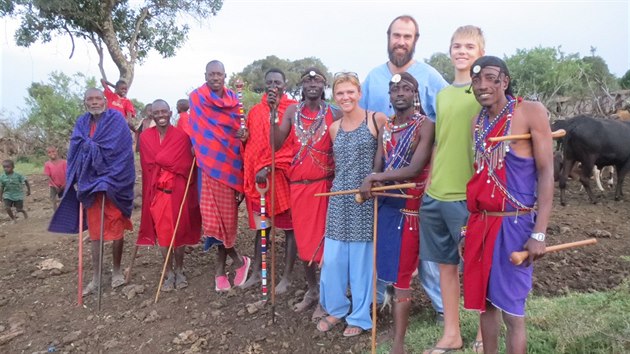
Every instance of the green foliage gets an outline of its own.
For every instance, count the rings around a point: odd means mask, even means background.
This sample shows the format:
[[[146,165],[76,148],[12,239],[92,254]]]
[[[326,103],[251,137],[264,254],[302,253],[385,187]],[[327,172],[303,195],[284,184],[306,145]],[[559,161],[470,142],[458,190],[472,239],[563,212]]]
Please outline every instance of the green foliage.
[[[452,63],[448,54],[439,52],[435,52],[437,53],[432,54],[430,58],[425,60],[425,62],[435,68],[450,85],[454,80],[454,68]]]
[[[630,89],[630,70],[628,70],[619,80],[619,84],[622,89]]]
[[[54,145],[59,147],[66,146],[77,117],[84,112],[83,99],[83,94],[88,87],[95,87],[96,83],[95,78],[88,78],[79,72],[71,77],[62,73],[54,72],[50,74],[47,84],[35,82],[27,89],[29,95],[26,99],[26,110],[27,114],[24,128],[29,131],[31,138],[43,145]]]
[[[21,20],[21,25],[15,34],[16,44],[27,47],[37,42],[49,42],[56,36],[69,36],[74,43],[74,37],[86,39],[94,45],[101,58],[104,52],[104,45],[120,72],[120,78],[124,79],[131,85],[133,79],[134,65],[143,61],[152,49],[164,57],[172,57],[186,40],[189,28],[185,21],[177,20],[185,13],[199,20],[206,19],[220,10],[223,4],[223,0],[141,0],[137,1],[119,0],[3,0],[0,4],[0,15],[16,17]],[[102,63],[100,67],[104,77]]]
[[[576,294],[555,298],[531,297],[527,303],[527,320],[528,353],[622,353],[630,351],[630,320],[627,315],[630,311],[630,284],[624,283],[619,288],[606,292],[599,292],[587,294]],[[442,334],[442,327],[435,325],[433,310],[428,310],[411,319],[406,338],[407,348],[413,348],[412,353],[419,353],[435,344]],[[477,313],[460,310],[462,336],[465,344],[463,353],[472,353],[471,343],[475,339],[479,318]],[[505,352],[505,327],[503,328],[500,339],[499,353]],[[383,345],[378,348],[378,353],[388,353],[389,345]]]
[[[284,72],[287,80],[285,92],[294,98],[299,97],[300,93],[299,80],[302,73],[307,67],[318,67],[327,77],[328,85],[332,84],[332,76],[325,65],[317,58],[309,57],[293,61],[286,59],[281,59],[273,55],[262,59],[257,60],[245,67],[242,72],[232,75],[229,80],[230,87],[235,87],[235,82],[239,77],[243,80],[247,89],[255,93],[261,94],[265,91],[264,79],[264,75],[270,68],[278,68]]]

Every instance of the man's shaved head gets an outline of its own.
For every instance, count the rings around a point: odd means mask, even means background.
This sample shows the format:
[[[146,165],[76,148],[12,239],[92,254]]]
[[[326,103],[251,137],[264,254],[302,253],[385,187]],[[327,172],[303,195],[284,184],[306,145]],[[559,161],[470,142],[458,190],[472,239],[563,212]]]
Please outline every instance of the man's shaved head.
[[[206,66],[206,72],[208,72],[208,69],[209,67],[217,65],[221,67],[221,69],[225,72],[224,64],[221,61],[217,60],[213,60],[209,62],[208,62]]]
[[[177,101],[176,106],[178,113],[184,112],[189,110],[189,100],[187,99],[181,99]]]
[[[94,116],[98,116],[107,110],[107,101],[102,90],[94,88],[90,88],[85,91],[84,97],[84,105],[87,111]]]
[[[162,99],[156,99],[152,104],[152,108],[153,110],[157,110],[159,106],[160,108],[162,104],[167,106],[165,107],[168,108],[170,111],[170,107],[166,101]]]
[[[105,97],[103,91],[99,89],[95,88],[89,88],[85,91],[84,96],[84,100],[90,95],[98,93],[100,94],[100,96],[104,98]]]

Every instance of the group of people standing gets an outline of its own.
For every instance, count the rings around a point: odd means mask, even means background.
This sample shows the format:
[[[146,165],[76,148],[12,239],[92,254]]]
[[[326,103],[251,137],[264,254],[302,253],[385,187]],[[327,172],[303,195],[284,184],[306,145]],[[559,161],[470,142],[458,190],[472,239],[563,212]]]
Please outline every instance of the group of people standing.
[[[333,105],[326,101],[327,76],[316,68],[306,68],[301,76],[302,98],[298,103],[284,94],[286,79],[282,70],[270,69],[264,74],[266,93],[244,118],[238,94],[225,86],[225,67],[220,61],[210,61],[205,68],[205,83],[191,93],[188,102],[178,102],[179,127],[170,126],[171,111],[167,102],[157,99],[150,108],[155,127],[145,127],[139,137],[143,195],[142,214],[137,245],[159,245],[165,255],[174,236],[174,265],[170,265],[162,290],[181,289],[188,285],[183,269],[184,246],[199,244],[201,236],[206,250],[216,245],[215,291],[258,285],[267,272],[261,267],[261,248],[266,242],[271,214],[276,228],[286,233],[285,268],[275,292],[284,293],[291,284],[295,258],[303,261],[308,289],[295,311],[313,308],[318,330],[326,333],[345,321],[344,336],[356,336],[372,327],[370,304],[393,300],[394,330],[392,353],[402,353],[412,297],[411,284],[415,270],[444,327],[444,334],[427,353],[446,353],[463,347],[459,323],[460,285],[458,265],[464,260],[464,308],[480,311],[480,328],[472,345],[475,351],[498,352],[499,313],[507,325],[507,352],[522,353],[526,347],[524,316],[525,299],[531,287],[531,261],[544,254],[544,235],[549,217],[553,187],[550,131],[544,106],[512,97],[509,70],[501,59],[484,55],[483,31],[471,25],[458,28],[451,38],[450,55],[456,78],[450,86],[430,65],[412,59],[419,36],[418,23],[410,16],[397,16],[387,30],[389,61],[371,71],[362,84],[354,72],[335,73],[332,84]],[[123,285],[120,263],[124,230],[130,229],[134,177],[132,141],[125,114],[107,107],[108,101],[100,90],[90,88],[85,95],[86,113],[78,119],[70,144],[64,196],[50,226],[51,231],[78,232],[79,209],[84,208],[96,263],[102,238],[114,241],[112,287]],[[245,199],[250,229],[257,230],[253,259],[236,252],[238,205]],[[356,203],[354,194],[319,198],[315,194],[358,189],[363,200],[378,198],[376,270],[373,266],[374,211],[371,203]],[[530,252],[528,267],[509,264],[509,252],[524,249]],[[383,195],[371,191],[374,186],[413,182],[413,188],[391,190]],[[529,133],[532,139],[492,142],[490,137]],[[83,293],[90,294],[101,280],[97,271]],[[378,297],[373,299],[373,272],[378,273]],[[235,275],[231,280],[225,269],[229,255]],[[264,195],[273,176],[275,195]],[[317,265],[322,269],[317,280]]]

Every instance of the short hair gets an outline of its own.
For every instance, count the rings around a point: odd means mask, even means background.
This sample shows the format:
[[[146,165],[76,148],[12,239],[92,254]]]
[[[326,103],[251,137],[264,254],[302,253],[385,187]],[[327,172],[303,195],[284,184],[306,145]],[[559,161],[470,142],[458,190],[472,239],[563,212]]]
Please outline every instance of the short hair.
[[[103,91],[97,88],[91,87],[93,88],[88,88],[84,93],[83,101],[84,99],[84,102],[89,92],[95,91],[100,93],[101,97],[103,97],[105,100],[106,98]]]
[[[225,72],[225,68],[223,63],[221,61],[217,60],[210,60],[206,65],[206,72],[208,68],[208,67],[212,65],[220,65],[223,71]]]
[[[46,150],[47,152],[50,151],[56,151],[58,150],[57,147],[53,146],[48,146]]]
[[[153,101],[152,105],[155,105],[157,103],[164,103],[170,111],[170,106],[167,102],[166,100],[162,99],[157,99]]]
[[[15,167],[14,161],[9,159],[7,159],[2,162],[3,167],[6,164],[10,165],[11,167]]]
[[[344,74],[339,75],[334,79],[332,87],[333,94],[335,93],[335,89],[338,84],[345,83],[347,82],[352,84],[357,87],[359,93],[360,91],[361,93],[361,84],[357,76],[353,74],[344,73]]]
[[[121,79],[122,80],[118,80],[115,85],[115,87],[118,87],[123,84],[126,85],[127,85],[127,82],[126,81]]]
[[[510,78],[508,86],[505,92],[508,95],[513,96],[512,78],[510,75],[509,70],[506,63],[501,59],[495,56],[482,56],[476,60],[473,64],[470,69],[470,73],[471,77],[478,76],[481,70],[482,69],[489,66],[494,66],[499,67],[500,71],[499,74],[502,73],[506,76]]]
[[[179,109],[180,105],[184,106],[183,109],[185,106],[185,110],[188,110],[189,108],[189,100],[187,99],[179,99],[176,103],[176,107],[179,112]]]
[[[452,44],[456,37],[464,37],[471,38],[477,41],[478,46],[481,52],[485,52],[485,40],[483,32],[479,27],[472,25],[464,25],[466,26],[461,26],[456,29],[451,38],[450,44]],[[450,54],[450,48],[449,51]]]
[[[264,78],[266,78],[268,74],[273,73],[277,73],[281,75],[283,79],[283,81],[286,81],[286,77],[284,72],[281,69],[277,68],[273,67],[275,68],[271,68],[265,73]]]
[[[393,25],[396,21],[401,20],[405,22],[411,22],[414,24],[415,28],[415,36],[414,40],[416,40],[419,36],[419,27],[417,22],[412,16],[408,15],[401,15],[397,17],[390,23],[390,24],[387,31],[388,38],[391,34],[391,29]]]

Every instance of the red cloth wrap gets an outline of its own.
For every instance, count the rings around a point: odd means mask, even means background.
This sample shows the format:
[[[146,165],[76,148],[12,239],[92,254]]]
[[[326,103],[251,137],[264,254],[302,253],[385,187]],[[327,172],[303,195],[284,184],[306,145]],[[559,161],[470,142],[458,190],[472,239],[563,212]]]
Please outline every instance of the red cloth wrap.
[[[179,129],[169,126],[162,142],[160,142],[159,132],[155,126],[141,133],[140,146],[140,154],[142,170],[142,187],[143,193],[142,212],[140,228],[136,245],[148,246],[155,245],[157,238],[167,240],[169,244],[184,195],[188,178],[193,161],[190,141],[187,135]],[[185,245],[196,245],[200,240],[201,220],[197,192],[197,184],[196,171],[193,172],[175,239],[174,247],[179,247]],[[151,214],[151,207],[153,203],[154,211],[165,207],[170,209],[171,219],[166,218],[161,226],[161,217],[157,224]],[[173,191],[169,194],[158,190],[158,187]],[[172,181],[168,181],[168,174],[172,174]],[[165,231],[168,235],[159,235]],[[165,246],[161,241],[159,246]]]
[[[183,112],[179,113],[179,119],[178,117],[177,127],[183,130],[188,136],[192,136],[192,132],[190,124],[190,118],[189,113],[185,111],[186,112]]]
[[[264,94],[260,103],[253,106],[248,115],[247,126],[249,133],[249,138],[246,143],[243,156],[244,162],[244,193],[254,211],[260,211],[260,195],[256,189],[255,175],[263,168],[271,165],[270,130],[270,108],[267,102],[267,95]],[[290,189],[287,175],[291,166],[293,156],[292,147],[286,141],[279,150],[275,152],[275,186],[274,215],[278,215],[290,209]],[[278,112],[280,123],[288,106],[297,102],[283,95],[279,101]],[[267,200],[268,214],[271,206],[270,188],[266,196]],[[271,183],[271,175],[269,174],[268,178]]]

